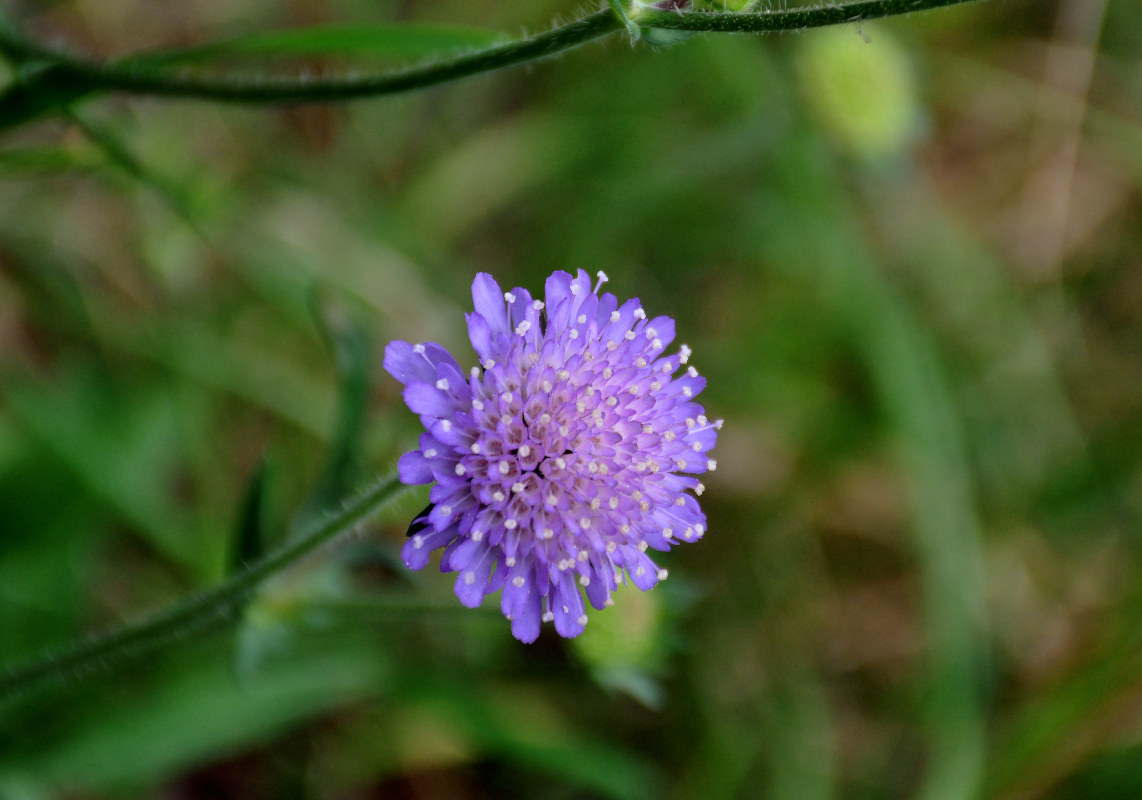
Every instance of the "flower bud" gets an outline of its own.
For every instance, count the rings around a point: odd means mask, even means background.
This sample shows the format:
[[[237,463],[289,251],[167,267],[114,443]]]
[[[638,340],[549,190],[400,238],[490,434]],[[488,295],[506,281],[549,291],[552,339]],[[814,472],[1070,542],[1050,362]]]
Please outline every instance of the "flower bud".
[[[843,147],[857,155],[873,159],[887,155],[907,145],[916,131],[920,111],[906,53],[884,30],[878,30],[872,39],[846,25],[810,33],[801,39],[797,62],[801,91],[812,115]]]
[[[637,23],[640,15],[646,11],[682,11],[688,9],[691,4],[691,0],[653,0],[649,3],[642,0],[633,0],[630,19]],[[685,40],[694,34],[690,31],[656,28],[645,26],[641,28],[642,38],[648,43],[655,46],[667,46]]]

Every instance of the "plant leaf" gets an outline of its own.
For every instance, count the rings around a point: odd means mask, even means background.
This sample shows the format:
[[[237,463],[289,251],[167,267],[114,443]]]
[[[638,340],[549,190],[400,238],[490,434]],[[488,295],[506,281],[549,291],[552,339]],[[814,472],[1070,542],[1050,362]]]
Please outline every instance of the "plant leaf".
[[[267,541],[266,522],[266,506],[268,486],[270,481],[270,469],[264,457],[259,463],[247,486],[243,499],[234,535],[228,575],[259,559],[264,555]]]
[[[339,395],[337,415],[325,464],[312,490],[300,509],[294,521],[292,534],[302,530],[317,515],[334,506],[354,484],[361,461],[361,435],[369,398],[371,347],[369,332],[351,313],[322,302],[321,294],[315,291],[312,296],[313,316],[335,359],[339,382]]]
[[[407,59],[444,56],[499,43],[509,39],[502,32],[473,27],[414,24],[358,24],[315,26],[252,34],[182,49],[132,55],[119,62],[141,66],[159,66],[200,62],[224,57],[341,55],[395,57]]]

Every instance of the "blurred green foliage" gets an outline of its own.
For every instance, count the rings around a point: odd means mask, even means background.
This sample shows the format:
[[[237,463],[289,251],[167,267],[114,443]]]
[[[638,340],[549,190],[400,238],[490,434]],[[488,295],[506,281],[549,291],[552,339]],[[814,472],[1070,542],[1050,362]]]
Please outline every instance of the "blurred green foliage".
[[[1138,535],[1142,500],[1142,6],[1127,0],[975,4],[903,19],[770,38],[702,36],[659,50],[613,37],[547,62],[405,96],[328,107],[246,108],[199,103],[98,97],[0,139],[0,663],[10,665],[213,584],[374,474],[390,469],[418,427],[377,360],[387,339],[433,340],[467,353],[462,314],[475,271],[534,288],[555,268],[607,270],[614,291],[673,317],[707,379],[706,408],[726,421],[702,503],[711,517],[706,540],[665,557],[672,578],[649,596],[622,596],[573,644],[547,633],[530,648],[513,640],[495,602],[474,613],[458,606],[446,576],[404,573],[395,556],[424,493],[412,493],[344,547],[324,551],[272,582],[217,634],[169,642],[157,656],[88,671],[0,703],[0,798],[832,798],[1128,798],[1142,785],[1142,563]],[[309,25],[435,23],[517,33],[572,14],[568,3],[154,2],[11,3],[7,12],[39,37],[103,55],[164,50]],[[356,62],[292,53],[274,68],[321,73]]]

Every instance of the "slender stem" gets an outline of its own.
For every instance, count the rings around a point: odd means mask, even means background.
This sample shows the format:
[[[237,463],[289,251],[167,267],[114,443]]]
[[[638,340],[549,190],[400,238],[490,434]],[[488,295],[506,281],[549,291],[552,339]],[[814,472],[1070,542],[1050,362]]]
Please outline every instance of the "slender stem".
[[[94,90],[107,89],[139,94],[187,97],[250,103],[331,101],[391,94],[434,85],[547,57],[624,29],[624,21],[612,11],[613,6],[536,35],[421,66],[381,74],[323,77],[294,77],[193,74],[160,67],[127,58],[97,64],[26,40],[12,30],[0,26],[0,51],[18,62],[45,62],[51,69],[44,74],[56,92],[78,96]],[[642,27],[711,32],[781,32],[910,13],[975,1],[971,0],[859,0],[847,3],[781,10],[736,13],[714,12],[673,12],[642,9],[632,20]]]
[[[0,679],[0,701],[38,683],[81,673],[114,660],[146,654],[165,641],[236,619],[235,612],[260,584],[316,549],[350,530],[373,515],[402,488],[397,478],[388,478],[375,484],[333,516],[317,524],[298,538],[270,553],[220,585],[186,599],[172,607],[108,633],[79,643],[10,668]]]
[[[602,11],[528,38],[489,47],[456,57],[418,67],[375,75],[342,76],[329,78],[245,76],[210,76],[189,74],[132,62],[130,58],[98,64],[83,61],[63,53],[47,53],[44,48],[17,40],[0,29],[0,50],[18,58],[48,60],[56,69],[53,79],[57,82],[73,83],[86,89],[112,89],[139,94],[164,95],[244,102],[304,102],[338,100],[391,94],[448,82],[464,77],[536,60],[571,48],[621,29],[623,24],[608,11]]]
[[[854,2],[778,10],[760,10],[743,13],[705,12],[681,12],[644,10],[634,18],[641,26],[658,28],[701,32],[746,33],[786,32],[809,28],[856,22],[911,13],[972,2],[977,0],[858,0]]]

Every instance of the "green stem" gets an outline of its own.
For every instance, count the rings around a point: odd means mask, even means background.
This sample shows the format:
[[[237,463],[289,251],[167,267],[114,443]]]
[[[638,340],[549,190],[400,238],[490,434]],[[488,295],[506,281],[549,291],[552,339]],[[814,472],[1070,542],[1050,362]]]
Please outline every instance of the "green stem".
[[[100,88],[147,95],[188,97],[249,103],[316,102],[386,95],[426,87],[547,57],[624,29],[624,21],[609,8],[536,35],[426,65],[375,75],[341,76],[312,78],[227,75],[216,76],[178,72],[126,58],[97,64],[27,41],[10,29],[0,28],[0,51],[20,62],[46,62],[52,90],[77,96]],[[847,3],[792,9],[738,13],[641,11],[634,19],[640,26],[702,32],[782,32],[909,13],[975,1],[971,0],[859,0]]]
[[[702,12],[643,11],[633,18],[643,27],[702,32],[731,33],[760,33],[796,31],[801,29],[864,21],[973,2],[977,0],[859,0],[855,2],[778,10],[759,10],[742,13]]]
[[[111,632],[45,655],[11,668],[0,679],[0,702],[21,691],[42,682],[83,673],[94,667],[129,656],[136,657],[148,653],[162,643],[237,618],[235,613],[259,585],[316,549],[352,529],[372,516],[401,489],[401,484],[395,477],[378,482],[332,517],[315,525],[303,535],[265,556],[222,584],[187,599],[170,608]]]

